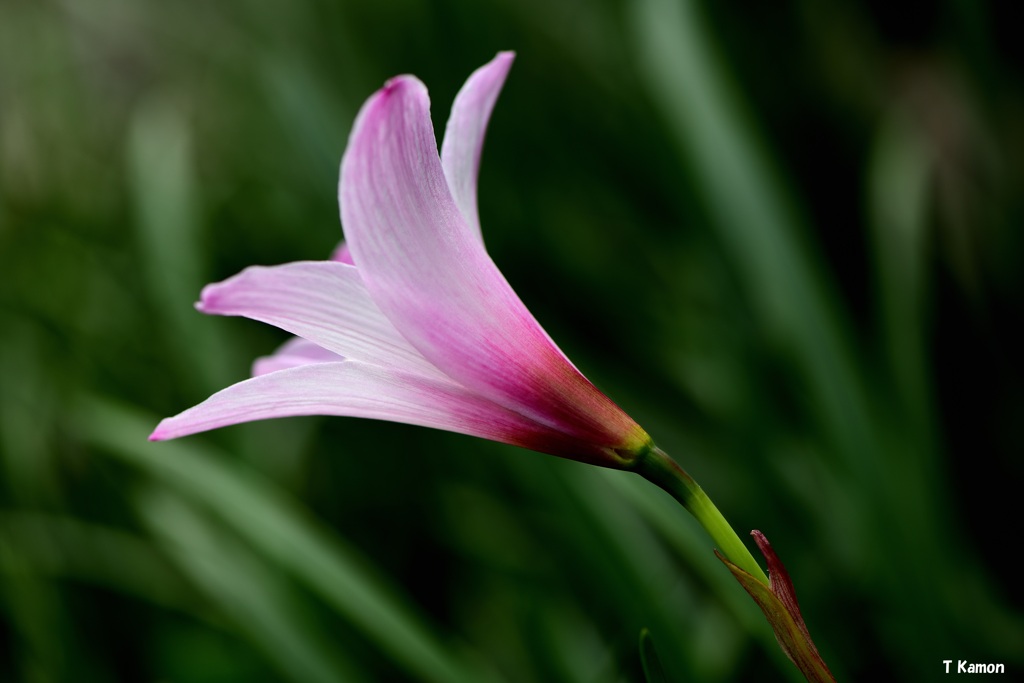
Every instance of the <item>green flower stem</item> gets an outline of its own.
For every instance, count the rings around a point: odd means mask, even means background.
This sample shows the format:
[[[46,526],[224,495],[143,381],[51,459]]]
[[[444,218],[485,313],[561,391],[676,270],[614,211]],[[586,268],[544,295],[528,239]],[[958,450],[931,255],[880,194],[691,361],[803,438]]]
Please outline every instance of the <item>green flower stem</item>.
[[[669,456],[659,448],[653,447],[635,460],[631,469],[667,492],[683,505],[701,524],[724,555],[733,563],[768,586],[769,579],[735,531],[699,485]]]

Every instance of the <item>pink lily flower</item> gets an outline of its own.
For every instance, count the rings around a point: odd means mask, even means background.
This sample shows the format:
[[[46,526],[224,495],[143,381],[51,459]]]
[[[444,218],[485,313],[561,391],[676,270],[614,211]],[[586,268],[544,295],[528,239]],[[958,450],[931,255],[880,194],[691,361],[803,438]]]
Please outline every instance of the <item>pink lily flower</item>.
[[[455,99],[439,156],[429,113],[427,88],[413,76],[396,76],[366,102],[357,116],[341,166],[339,201],[347,241],[329,261],[292,263],[273,267],[251,267],[226,281],[206,286],[196,307],[206,313],[247,317],[277,326],[297,336],[272,355],[254,363],[254,377],[222,390],[195,407],[161,422],[150,438],[158,441],[252,420],[316,414],[372,418],[444,429],[608,467],[625,468],[653,448],[648,434],[576,369],[526,308],[486,252],[480,230],[476,194],[479,163],[487,123],[515,55],[505,51],[472,74]]]

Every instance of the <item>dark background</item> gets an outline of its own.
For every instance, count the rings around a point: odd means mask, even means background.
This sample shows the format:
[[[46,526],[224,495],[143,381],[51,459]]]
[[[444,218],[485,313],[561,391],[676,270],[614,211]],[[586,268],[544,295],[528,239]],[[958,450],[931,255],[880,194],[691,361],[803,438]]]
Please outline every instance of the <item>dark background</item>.
[[[480,178],[480,212],[489,251],[535,315],[583,371],[642,424],[703,486],[738,530],[763,530],[787,564],[818,647],[840,680],[935,680],[946,659],[1004,663],[1011,674],[1024,668],[1024,598],[1016,567],[1024,403],[1020,354],[1024,120],[1022,57],[1010,3],[777,2],[581,1],[200,2],[0,0],[0,679],[16,681],[550,681],[640,681],[638,631],[648,626],[672,681],[795,681],[757,610],[711,554],[712,543],[666,495],[637,478],[455,435],[378,422],[308,417],[240,426],[161,445],[145,441],[155,422],[246,376],[253,357],[268,353],[287,336],[251,321],[204,317],[190,307],[202,286],[251,265],[326,257],[341,237],[335,199],[338,162],[360,103],[393,74],[415,73],[430,87],[438,129],[467,74],[506,48],[519,55],[491,122]]]

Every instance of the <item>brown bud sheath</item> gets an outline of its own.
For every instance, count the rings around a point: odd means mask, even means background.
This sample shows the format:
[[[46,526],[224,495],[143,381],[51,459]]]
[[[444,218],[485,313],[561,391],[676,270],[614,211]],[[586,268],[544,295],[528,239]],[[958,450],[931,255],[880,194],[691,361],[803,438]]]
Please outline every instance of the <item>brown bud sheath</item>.
[[[800,611],[792,582],[785,568],[766,538],[760,531],[755,530],[751,533],[767,562],[769,581],[767,585],[728,560],[716,550],[716,554],[762,610],[774,632],[782,650],[811,683],[835,683],[835,679],[815,647]]]

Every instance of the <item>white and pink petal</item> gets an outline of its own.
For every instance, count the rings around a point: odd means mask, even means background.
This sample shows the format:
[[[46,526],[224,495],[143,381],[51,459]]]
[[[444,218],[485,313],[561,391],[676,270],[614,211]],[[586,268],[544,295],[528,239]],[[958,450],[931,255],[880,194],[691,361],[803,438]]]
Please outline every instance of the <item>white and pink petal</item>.
[[[201,312],[231,316],[242,316],[276,326],[341,356],[378,365],[402,368],[428,376],[441,375],[397,330],[371,299],[355,266],[323,260],[319,262],[296,262],[273,267],[253,266],[222,282],[205,286],[197,307]]]
[[[354,265],[354,263],[349,249],[347,245],[343,240],[337,246],[330,256],[330,260],[351,265]]]
[[[364,105],[356,120],[342,164],[339,192],[343,225],[351,252],[371,298],[412,346],[448,376],[486,398],[584,442],[614,448],[636,447],[647,439],[642,429],[577,371],[551,341],[496,267],[453,197],[439,158],[429,112],[429,99],[422,83],[411,75],[393,79]]]
[[[225,426],[263,419],[309,415],[329,415],[376,419],[435,428],[576,458],[607,458],[611,464],[615,454],[583,449],[563,435],[471,394],[453,383],[353,361],[345,361],[306,364],[251,378],[228,387],[180,414],[162,421],[150,437],[154,441],[176,438]]]
[[[440,155],[442,168],[453,197],[470,229],[482,240],[477,204],[477,186],[480,162],[488,122],[515,56],[513,52],[501,52],[492,61],[476,70],[468,79],[455,98],[447,124]]]
[[[316,344],[300,337],[293,337],[278,348],[273,354],[258,358],[253,362],[252,375],[257,376],[284,369],[314,363],[344,361],[343,357]]]

